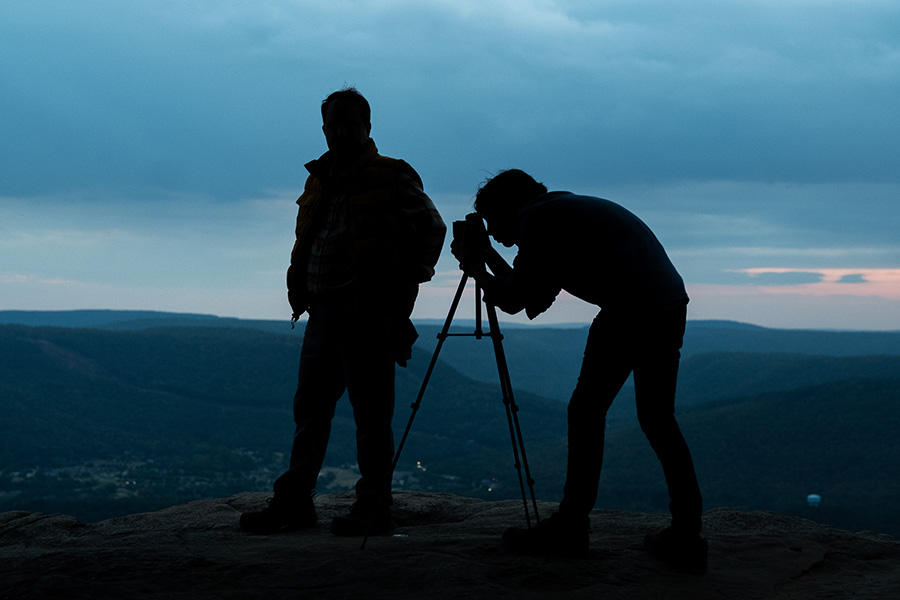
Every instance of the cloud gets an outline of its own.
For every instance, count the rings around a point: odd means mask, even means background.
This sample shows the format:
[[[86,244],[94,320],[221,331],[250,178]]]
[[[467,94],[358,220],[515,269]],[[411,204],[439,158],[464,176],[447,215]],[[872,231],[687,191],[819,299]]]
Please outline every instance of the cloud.
[[[786,287],[778,288],[782,293],[773,293],[769,290],[746,289],[735,286],[689,285],[688,289],[691,299],[689,306],[689,319],[720,319],[735,320],[770,327],[801,329],[891,330],[900,331],[900,299],[870,295],[845,295],[833,294],[821,296],[799,293]]]
[[[781,270],[777,271],[759,270],[743,270],[738,272],[748,275],[751,279],[752,284],[758,286],[790,286],[820,283],[825,277],[820,273],[805,271],[797,271]]]
[[[0,49],[9,59],[0,69],[4,114],[17,115],[7,126],[15,144],[0,152],[0,163],[9,174],[0,193],[58,190],[66,186],[137,185],[209,193],[232,200],[270,186],[299,185],[298,164],[322,150],[316,106],[323,95],[345,83],[356,84],[373,99],[376,135],[394,152],[418,157],[427,178],[446,191],[459,191],[478,169],[543,166],[552,177],[581,184],[596,179],[627,181],[715,178],[829,180],[844,178],[893,179],[899,167],[894,145],[900,122],[892,103],[900,86],[895,30],[899,11],[885,3],[858,5],[759,2],[675,4],[660,2],[534,2],[197,2],[134,2],[111,7],[105,2],[6,4],[0,11]]]
[[[607,197],[632,209],[654,229],[690,285],[730,283],[746,292],[748,283],[780,280],[779,291],[839,288],[855,297],[880,285],[872,273],[900,264],[898,193],[900,114],[894,106],[900,94],[900,5],[885,0],[856,3],[800,0],[672,3],[664,0],[501,0],[390,0],[136,1],[132,2],[35,0],[0,4],[0,114],[4,115],[0,153],[0,275],[31,273],[36,277],[196,291],[199,300],[202,285],[238,297],[254,286],[281,299],[286,247],[292,242],[293,202],[305,179],[304,163],[324,151],[318,104],[327,93],[348,83],[359,87],[373,103],[373,134],[383,154],[407,159],[418,170],[449,223],[468,212],[477,183],[499,168],[522,167],[552,187]],[[839,280],[812,281],[828,269],[847,269]],[[769,272],[750,277],[747,269],[784,268],[795,274]],[[452,272],[456,262],[446,254],[438,268]]]
[[[15,274],[13,275],[0,275],[0,283],[8,285],[27,285],[50,286],[75,287],[80,287],[85,284],[79,281],[63,279],[44,279],[31,275]]]
[[[279,296],[284,286],[284,272],[293,242],[296,211],[293,192],[273,191],[270,196],[223,204],[208,198],[191,195],[171,195],[135,202],[126,197],[82,202],[71,196],[46,198],[36,207],[25,200],[3,199],[0,208],[0,247],[4,248],[0,262],[0,275],[31,273],[42,279],[74,278],[99,284],[152,285],[171,290],[203,285],[235,289],[258,287],[271,289]]]
[[[787,291],[792,294],[822,296],[878,296],[900,301],[900,269],[801,269],[779,268],[752,268],[739,270],[735,272],[749,277],[760,292],[781,294]]]

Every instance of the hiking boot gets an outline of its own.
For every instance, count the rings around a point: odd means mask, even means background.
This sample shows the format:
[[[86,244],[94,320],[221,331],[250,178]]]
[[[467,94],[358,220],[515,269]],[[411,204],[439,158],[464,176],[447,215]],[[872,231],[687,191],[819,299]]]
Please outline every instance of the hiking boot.
[[[357,536],[376,535],[386,533],[396,526],[393,520],[391,510],[389,506],[377,508],[371,504],[364,504],[357,501],[351,506],[348,515],[336,517],[331,522],[331,532],[337,536]]]
[[[589,536],[590,530],[589,519],[585,517],[578,519],[568,519],[561,517],[559,513],[555,513],[547,519],[541,521],[530,529],[510,528],[505,531],[502,538],[504,548],[511,553],[518,554],[575,558],[583,558],[589,556]]]
[[[260,534],[270,534],[310,528],[317,524],[317,516],[312,497],[309,498],[300,502],[276,498],[268,498],[266,507],[259,511],[241,513],[240,522],[240,528],[251,533]]]
[[[644,539],[644,549],[654,556],[659,558],[678,570],[695,574],[702,574],[706,572],[707,568],[708,542],[697,533],[682,533],[670,527],[658,533],[648,533]]]

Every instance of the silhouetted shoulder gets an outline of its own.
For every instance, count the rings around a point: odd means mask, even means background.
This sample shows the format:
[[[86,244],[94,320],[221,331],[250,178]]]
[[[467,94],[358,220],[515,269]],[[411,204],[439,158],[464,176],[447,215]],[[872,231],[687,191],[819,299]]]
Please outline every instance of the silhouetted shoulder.
[[[382,169],[392,171],[406,176],[413,180],[420,188],[424,187],[421,177],[413,167],[404,160],[378,155],[373,161],[371,166],[378,169]]]

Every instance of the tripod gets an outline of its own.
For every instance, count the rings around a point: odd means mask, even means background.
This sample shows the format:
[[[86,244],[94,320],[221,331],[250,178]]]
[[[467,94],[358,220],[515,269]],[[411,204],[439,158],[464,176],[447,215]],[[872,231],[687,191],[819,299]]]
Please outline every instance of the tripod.
[[[480,286],[476,281],[475,290],[475,313],[476,319],[474,333],[449,333],[449,329],[467,283],[469,276],[464,272],[450,307],[447,317],[441,330],[437,337],[438,341],[415,401],[411,406],[412,412],[393,459],[391,473],[396,469],[402,451],[423,398],[443,344],[448,337],[474,337],[479,340],[486,336],[491,338],[497,364],[503,403],[505,407],[513,454],[523,501],[527,527],[531,529],[531,518],[525,487],[527,481],[536,524],[540,522],[534,490],[534,481],[531,476],[518,417],[518,407],[514,400],[506,359],[502,344],[502,335],[500,331],[495,306],[484,302],[488,320],[489,330],[485,333],[482,329],[482,295]]]

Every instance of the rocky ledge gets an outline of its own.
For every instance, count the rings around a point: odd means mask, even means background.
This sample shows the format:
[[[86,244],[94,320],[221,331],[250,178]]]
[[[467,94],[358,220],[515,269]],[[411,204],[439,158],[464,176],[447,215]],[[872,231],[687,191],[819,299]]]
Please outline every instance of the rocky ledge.
[[[499,538],[505,527],[526,524],[521,501],[492,502],[444,494],[398,492],[394,500],[398,528],[389,535],[373,537],[362,550],[360,539],[332,537],[327,528],[331,518],[346,511],[353,499],[350,494],[333,494],[316,498],[321,524],[313,530],[269,536],[248,535],[237,528],[239,512],[263,506],[267,495],[247,492],[229,498],[204,500],[151,513],[133,515],[86,525],[69,516],[14,512],[0,513],[0,600],[42,598],[139,599],[422,598],[436,599],[481,598],[645,598],[649,599],[900,598],[900,543],[890,537],[867,532],[853,533],[771,513],[715,509],[706,513],[703,526],[710,545],[709,572],[701,577],[675,572],[640,549],[644,533],[666,526],[667,516],[596,510],[592,515],[592,550],[589,559],[561,559],[513,556],[503,551]],[[541,516],[550,515],[555,505],[540,503]]]

